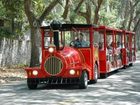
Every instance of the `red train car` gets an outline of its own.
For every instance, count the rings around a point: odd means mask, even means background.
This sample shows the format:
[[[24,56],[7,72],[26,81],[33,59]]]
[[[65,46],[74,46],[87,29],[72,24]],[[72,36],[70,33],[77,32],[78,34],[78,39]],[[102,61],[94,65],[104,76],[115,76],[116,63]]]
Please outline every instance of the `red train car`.
[[[123,55],[125,55],[124,62],[124,66],[126,67],[128,65],[132,66],[134,61],[136,60],[136,43],[135,45],[136,41],[135,37],[136,39],[135,34],[134,32],[126,31],[125,30],[123,31],[124,35],[125,49],[124,50],[125,54]]]
[[[49,25],[51,26],[47,26],[41,27],[42,45],[42,61],[40,67],[28,68],[25,69],[27,73],[27,84],[29,89],[33,89],[37,88],[38,84],[74,84],[79,86],[79,88],[83,89],[87,88],[89,82],[90,83],[96,83],[99,77],[106,77],[108,73],[112,71],[132,63],[134,62],[136,58],[135,53],[135,34],[133,33],[115,29],[113,29],[103,26],[98,27],[94,25],[88,24],[61,24],[58,22],[54,21]],[[132,39],[128,46],[127,45],[127,37],[129,37],[128,40]],[[118,45],[122,46],[118,49],[118,51],[116,50]],[[108,44],[112,44],[110,50]],[[130,52],[128,55],[127,51],[127,47]],[[123,58],[123,53],[125,56],[125,58]],[[129,33],[131,35],[125,35]],[[118,44],[117,46],[117,42],[118,40]],[[131,38],[134,37],[134,39]]]
[[[99,55],[100,73],[100,77],[102,78],[106,78],[108,76],[109,72],[111,72],[120,68],[125,68],[129,65],[132,65],[133,63],[136,59],[136,54],[135,37],[135,33],[133,32],[122,30],[111,28],[104,26],[100,26],[94,30],[97,30],[100,34],[100,39],[101,39],[99,43]]]

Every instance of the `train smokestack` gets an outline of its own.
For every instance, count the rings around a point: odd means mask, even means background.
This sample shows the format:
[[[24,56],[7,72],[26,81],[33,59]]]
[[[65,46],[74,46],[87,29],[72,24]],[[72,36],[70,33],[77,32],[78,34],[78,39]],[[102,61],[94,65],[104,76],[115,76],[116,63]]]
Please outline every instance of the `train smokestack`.
[[[51,24],[50,25],[50,26],[53,31],[53,33],[54,37],[53,35],[54,39],[54,45],[55,45],[57,50],[59,50],[59,45],[60,47],[59,40],[59,29],[60,29],[62,25],[59,21],[53,20]]]

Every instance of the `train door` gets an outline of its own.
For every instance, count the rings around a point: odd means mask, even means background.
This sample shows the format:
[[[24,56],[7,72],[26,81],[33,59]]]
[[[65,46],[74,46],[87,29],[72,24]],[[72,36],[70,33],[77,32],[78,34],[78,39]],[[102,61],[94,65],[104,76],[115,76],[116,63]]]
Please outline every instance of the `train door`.
[[[104,27],[100,27],[100,28],[96,30],[99,32],[99,39],[100,39],[98,43],[99,49],[99,63],[100,67],[99,65],[100,74],[101,79],[102,78],[106,78],[107,77],[106,64],[106,53],[105,44],[105,40],[106,36],[105,38],[106,35]]]
[[[93,29],[94,30],[92,35],[91,33],[91,36],[93,35],[93,37],[91,37],[93,39],[91,40],[93,43],[91,48],[93,49],[93,69],[94,73],[93,71],[94,75],[95,78],[97,78],[100,76],[100,70],[99,57],[99,45],[98,45],[101,38],[102,40],[102,37],[99,33],[98,31]],[[95,75],[95,73],[96,73],[96,74]],[[96,76],[97,77],[95,77],[95,76]],[[96,80],[97,80],[98,79],[96,79]]]

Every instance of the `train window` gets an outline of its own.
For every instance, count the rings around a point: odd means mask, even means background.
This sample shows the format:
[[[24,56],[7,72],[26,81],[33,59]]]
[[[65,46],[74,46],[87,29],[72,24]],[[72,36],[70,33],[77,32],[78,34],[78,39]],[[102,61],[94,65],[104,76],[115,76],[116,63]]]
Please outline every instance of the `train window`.
[[[71,33],[70,31],[63,31],[62,33],[64,34],[62,35],[64,40],[65,46],[69,46],[70,40],[71,42],[71,36],[72,38]]]
[[[135,56],[135,35],[132,35],[132,56]]]
[[[129,43],[130,38],[129,40],[129,34],[126,34],[126,47],[128,50],[130,46],[129,45],[130,41]]]
[[[50,37],[44,37],[44,45],[46,49],[50,44]]]
[[[100,50],[104,50],[104,42],[105,44],[104,39],[104,34],[103,33],[99,33],[99,48]]]
[[[76,30],[69,30],[71,31],[67,30],[63,30],[65,31],[59,31],[59,44],[61,48],[61,45],[70,46],[78,48],[90,47],[90,41],[89,34],[89,30],[80,30],[74,31]],[[47,48],[50,46],[53,46],[54,45],[54,41],[53,32],[47,31],[45,32],[44,41],[44,47]]]
[[[135,37],[136,36],[132,35],[132,48],[136,47],[135,46]]]
[[[75,31],[76,30],[72,31],[67,31],[63,32],[63,33],[65,37],[65,44],[66,46],[70,46],[78,48],[89,47],[90,46],[89,35],[89,31],[85,30],[81,30]]]
[[[121,42],[124,42],[120,40],[122,40],[122,34],[117,33],[116,36],[116,48],[118,48],[119,49],[123,47],[123,43]]]
[[[98,31],[94,31],[94,32],[93,36],[94,34],[93,39],[93,43],[94,45],[99,43],[100,41],[101,38],[102,40],[103,41],[102,37],[103,38],[99,33]]]
[[[48,31],[45,32],[44,41],[44,47],[47,48],[48,48],[48,45],[49,47],[52,43],[52,36],[50,32]]]
[[[122,33],[122,37],[121,41],[122,39],[121,47],[124,48],[125,48],[124,39],[124,35]]]

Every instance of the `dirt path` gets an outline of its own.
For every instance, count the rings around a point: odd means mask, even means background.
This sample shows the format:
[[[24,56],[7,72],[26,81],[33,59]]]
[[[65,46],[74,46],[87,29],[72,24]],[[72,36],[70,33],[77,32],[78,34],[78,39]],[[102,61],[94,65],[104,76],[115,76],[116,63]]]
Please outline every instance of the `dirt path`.
[[[18,68],[17,70],[17,68],[11,69],[4,68],[0,68],[0,84],[2,84],[7,83],[11,81],[15,81],[24,80],[26,78],[26,74],[24,70],[22,68]]]

